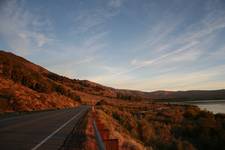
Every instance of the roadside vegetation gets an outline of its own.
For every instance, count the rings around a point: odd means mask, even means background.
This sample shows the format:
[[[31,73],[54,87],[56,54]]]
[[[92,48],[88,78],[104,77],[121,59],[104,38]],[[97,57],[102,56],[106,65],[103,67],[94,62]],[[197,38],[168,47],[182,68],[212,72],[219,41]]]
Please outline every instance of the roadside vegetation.
[[[97,104],[97,109],[104,112],[108,116],[109,116],[119,124],[125,133],[129,134],[132,138],[138,141],[141,141],[144,146],[148,149],[161,150],[196,150],[194,149],[203,150],[210,150],[215,149],[219,150],[225,149],[225,114],[217,114],[215,115],[210,112],[201,110],[196,106],[178,105],[160,104],[150,103],[146,104],[140,103],[128,103],[120,102],[113,103],[109,101],[105,101],[103,100]]]

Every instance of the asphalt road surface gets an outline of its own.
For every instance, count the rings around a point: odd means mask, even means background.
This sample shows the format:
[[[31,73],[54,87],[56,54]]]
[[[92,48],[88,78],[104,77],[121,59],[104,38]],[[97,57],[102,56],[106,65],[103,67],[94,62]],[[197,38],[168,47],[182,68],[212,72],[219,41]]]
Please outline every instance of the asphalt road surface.
[[[89,108],[89,106],[82,106],[72,109],[68,109],[52,111],[41,112],[19,116],[15,117],[7,118],[0,120],[0,149],[3,150],[56,150],[60,148],[66,138],[78,121],[80,117],[83,117],[86,112]]]

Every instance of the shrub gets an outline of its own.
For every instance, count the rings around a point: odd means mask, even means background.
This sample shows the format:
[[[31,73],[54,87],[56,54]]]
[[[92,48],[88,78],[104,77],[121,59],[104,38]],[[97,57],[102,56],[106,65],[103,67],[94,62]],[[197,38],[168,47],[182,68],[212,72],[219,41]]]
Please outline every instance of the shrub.
[[[14,91],[8,88],[3,88],[5,89],[1,89],[0,92],[0,98],[8,100],[14,99],[15,98],[15,94]]]

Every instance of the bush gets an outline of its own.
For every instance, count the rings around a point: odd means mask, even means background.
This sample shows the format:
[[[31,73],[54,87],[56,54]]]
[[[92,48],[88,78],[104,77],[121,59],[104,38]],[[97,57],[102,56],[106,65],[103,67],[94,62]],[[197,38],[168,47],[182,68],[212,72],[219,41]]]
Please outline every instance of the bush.
[[[188,107],[185,112],[184,115],[184,117],[191,119],[196,119],[199,112],[199,110],[198,110],[193,107]]]
[[[14,99],[15,98],[15,94],[14,91],[8,88],[3,88],[5,89],[1,89],[0,92],[0,98],[8,100]]]

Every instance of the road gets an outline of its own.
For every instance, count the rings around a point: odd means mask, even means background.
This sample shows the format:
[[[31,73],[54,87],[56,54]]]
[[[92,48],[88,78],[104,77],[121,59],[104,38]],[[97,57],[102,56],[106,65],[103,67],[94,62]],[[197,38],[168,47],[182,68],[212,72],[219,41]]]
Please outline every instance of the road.
[[[0,120],[0,149],[3,150],[56,150],[60,148],[64,141],[78,121],[80,117],[83,117],[85,113],[89,108],[89,106],[82,106],[72,109],[68,109],[52,111],[41,112],[19,116],[15,117],[7,118]]]

